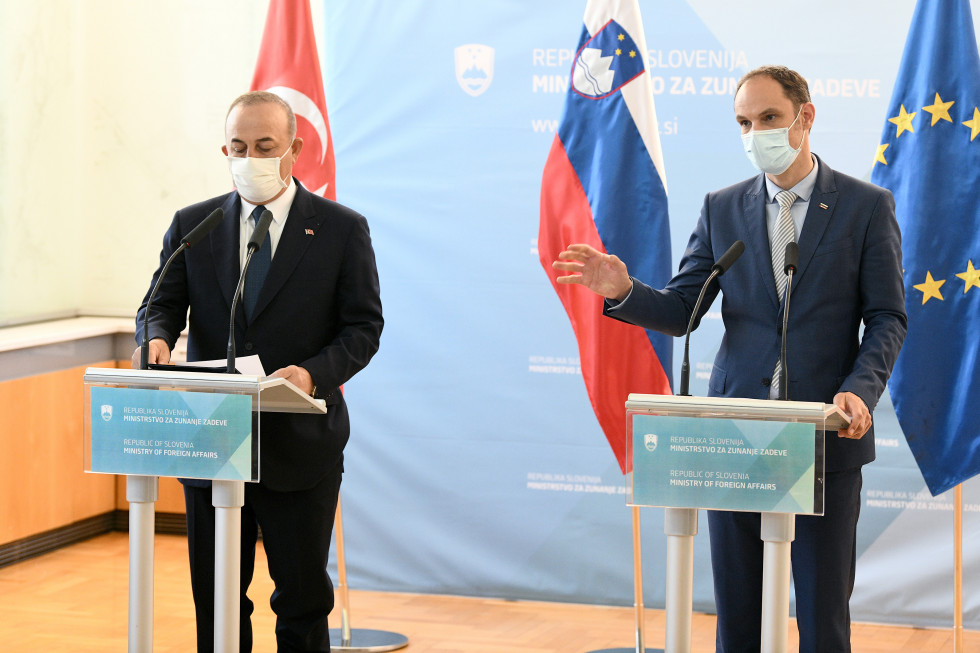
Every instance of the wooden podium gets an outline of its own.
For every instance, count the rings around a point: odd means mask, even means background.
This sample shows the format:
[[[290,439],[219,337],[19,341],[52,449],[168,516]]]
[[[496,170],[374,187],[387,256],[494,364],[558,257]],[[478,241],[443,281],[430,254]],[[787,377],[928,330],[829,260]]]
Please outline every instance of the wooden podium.
[[[132,653],[153,651],[153,582],[154,504],[158,497],[159,476],[211,479],[215,521],[215,651],[238,653],[239,646],[241,508],[244,503],[244,483],[260,480],[259,433],[252,433],[253,412],[327,413],[325,401],[314,399],[284,379],[279,378],[186,371],[159,371],[88,368],[84,376],[85,471],[126,475],[130,517],[129,523],[130,555],[128,650]]]
[[[787,649],[790,580],[791,576],[790,548],[795,535],[795,514],[823,514],[824,430],[836,431],[849,423],[847,416],[834,405],[805,402],[631,394],[627,402],[627,503],[631,506],[665,507],[665,532],[667,536],[666,653],[690,653],[691,645],[693,541],[698,529],[698,509],[741,510],[762,513],[760,538],[764,541],[762,653],[784,653]]]

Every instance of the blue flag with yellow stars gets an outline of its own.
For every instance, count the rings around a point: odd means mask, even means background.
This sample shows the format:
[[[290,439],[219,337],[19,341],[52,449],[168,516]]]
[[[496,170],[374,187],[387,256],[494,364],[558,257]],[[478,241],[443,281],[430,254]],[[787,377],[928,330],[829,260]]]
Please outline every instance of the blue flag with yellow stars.
[[[918,0],[870,180],[894,193],[898,221],[903,235],[903,256],[909,329],[890,381],[890,390],[898,418],[912,452],[933,496],[943,492],[980,472],[980,268],[980,114],[980,59],[968,0]]]

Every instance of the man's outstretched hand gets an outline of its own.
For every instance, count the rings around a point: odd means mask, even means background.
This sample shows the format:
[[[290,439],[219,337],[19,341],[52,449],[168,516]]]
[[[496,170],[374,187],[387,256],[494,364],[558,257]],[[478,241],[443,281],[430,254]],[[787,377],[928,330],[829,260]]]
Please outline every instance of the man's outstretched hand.
[[[556,271],[568,273],[556,278],[558,284],[575,284],[582,285],[599,295],[620,302],[628,296],[632,288],[632,280],[629,275],[625,264],[615,255],[605,254],[586,244],[573,244],[559,254],[558,259],[551,264]]]

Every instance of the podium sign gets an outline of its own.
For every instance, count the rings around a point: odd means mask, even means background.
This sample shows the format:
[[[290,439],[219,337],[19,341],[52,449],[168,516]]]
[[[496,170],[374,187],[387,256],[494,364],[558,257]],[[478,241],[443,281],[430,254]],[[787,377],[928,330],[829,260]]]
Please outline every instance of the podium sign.
[[[806,402],[631,394],[627,402],[627,504],[642,506],[746,511],[768,513],[823,515],[825,429],[835,430],[847,424],[847,417],[834,405]]]
[[[637,414],[632,414],[630,428],[633,456],[631,492],[632,505],[808,514],[823,514],[822,495],[815,474],[816,425],[807,423]]]
[[[115,387],[92,387],[89,401],[91,430],[89,470],[93,472],[256,482],[258,478],[257,447],[253,447],[252,420],[252,400],[249,395],[179,391],[162,392],[157,390]]]

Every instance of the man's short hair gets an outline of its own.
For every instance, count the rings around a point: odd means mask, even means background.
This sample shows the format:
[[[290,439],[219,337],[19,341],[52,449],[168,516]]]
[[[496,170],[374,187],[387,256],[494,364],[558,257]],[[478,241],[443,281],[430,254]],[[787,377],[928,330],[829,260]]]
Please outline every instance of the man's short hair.
[[[808,85],[805,79],[798,73],[784,66],[770,65],[764,65],[745,73],[739,81],[736,90],[736,94],[749,79],[759,76],[767,76],[781,85],[787,98],[790,99],[797,111],[803,104],[811,102]]]
[[[251,91],[241,95],[234,100],[230,106],[226,115],[226,121],[232,110],[237,106],[251,106],[264,103],[272,103],[281,106],[285,111],[287,118],[287,126],[290,138],[295,138],[296,132],[296,121],[294,112],[288,103],[277,94],[266,91]]]

